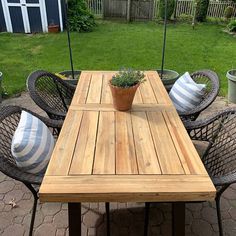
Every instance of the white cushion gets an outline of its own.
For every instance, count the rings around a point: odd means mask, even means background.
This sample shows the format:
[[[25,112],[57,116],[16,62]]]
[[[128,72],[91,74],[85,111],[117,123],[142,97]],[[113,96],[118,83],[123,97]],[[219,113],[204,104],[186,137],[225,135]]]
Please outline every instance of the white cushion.
[[[54,140],[53,136],[47,126],[40,120],[36,117],[27,112],[22,111],[20,120],[17,128],[13,136],[11,147],[12,154],[15,158],[16,163],[19,168],[26,172],[32,173],[38,175],[43,175],[45,172],[51,155],[54,147]]]
[[[169,94],[170,97],[175,107],[178,111],[185,112],[190,110],[199,105],[202,100],[205,90],[206,85],[204,84],[199,84],[195,83],[188,72],[187,72],[179,78],[174,84]]]

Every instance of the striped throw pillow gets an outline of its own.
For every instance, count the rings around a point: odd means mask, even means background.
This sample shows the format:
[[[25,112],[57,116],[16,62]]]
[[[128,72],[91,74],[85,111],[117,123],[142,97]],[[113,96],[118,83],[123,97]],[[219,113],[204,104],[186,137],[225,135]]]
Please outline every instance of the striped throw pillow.
[[[27,112],[22,111],[20,120],[17,128],[13,136],[11,147],[12,154],[15,158],[16,163],[18,167],[22,169],[23,171],[42,176],[45,172],[51,155],[54,147],[54,139],[50,131],[46,125],[40,120],[36,117]]]
[[[169,94],[170,97],[176,109],[181,112],[185,112],[190,110],[199,105],[202,100],[205,90],[206,85],[204,84],[199,84],[195,83],[188,72],[187,72],[179,78],[174,84]]]

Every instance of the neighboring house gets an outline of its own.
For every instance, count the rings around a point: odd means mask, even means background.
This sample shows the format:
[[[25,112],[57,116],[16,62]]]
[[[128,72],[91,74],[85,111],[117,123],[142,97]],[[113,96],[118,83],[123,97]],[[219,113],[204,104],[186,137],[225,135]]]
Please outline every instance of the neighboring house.
[[[62,12],[63,4],[62,6],[64,0],[0,0],[0,32],[4,31],[8,32],[21,33],[48,32],[48,25],[53,24],[59,25],[62,32],[63,30],[63,16]]]

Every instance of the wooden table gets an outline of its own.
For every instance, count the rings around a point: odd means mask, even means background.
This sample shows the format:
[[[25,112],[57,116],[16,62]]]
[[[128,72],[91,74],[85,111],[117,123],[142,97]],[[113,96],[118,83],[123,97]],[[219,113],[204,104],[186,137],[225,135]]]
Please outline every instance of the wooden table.
[[[57,142],[39,192],[40,200],[44,202],[69,202],[69,226],[71,235],[78,235],[80,216],[80,202],[175,202],[174,207],[174,234],[184,236],[184,202],[213,200],[215,196],[215,189],[166,91],[156,72],[152,71],[145,72],[146,80],[137,91],[131,112],[120,112],[113,109],[112,99],[108,84],[109,80],[115,72],[85,71],[81,74],[77,88]],[[179,229],[175,228],[176,225],[180,225]]]

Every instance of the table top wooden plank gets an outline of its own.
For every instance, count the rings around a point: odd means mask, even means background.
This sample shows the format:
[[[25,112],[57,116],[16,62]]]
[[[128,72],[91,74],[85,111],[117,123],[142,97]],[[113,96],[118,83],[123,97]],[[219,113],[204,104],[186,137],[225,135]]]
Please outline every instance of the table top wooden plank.
[[[83,202],[129,202],[133,201],[138,202],[143,202],[148,201],[152,202],[165,201],[195,201],[214,200],[215,194],[215,188],[208,175],[87,175],[85,176],[46,176],[40,190],[40,199],[43,201],[51,201],[74,202],[78,201]],[[50,188],[50,197],[48,197],[48,191]]]
[[[101,99],[102,86],[103,82],[103,75],[102,73],[98,73],[100,74],[92,75],[92,76],[90,84],[89,89],[88,95],[86,103],[100,103]]]
[[[114,74],[115,73],[106,73],[103,78],[102,92],[101,103],[104,104],[111,104],[112,102],[112,98],[109,86],[108,85],[109,80],[111,79]]]
[[[132,130],[132,126],[130,113],[121,112],[117,112],[119,113],[116,113],[116,174],[136,174],[138,173],[137,162],[134,143],[134,139]]]
[[[76,96],[74,96],[72,100],[71,105],[84,104],[86,101],[89,88],[92,75],[90,74],[92,73],[81,73],[80,78],[78,82],[78,87],[77,85],[76,90],[75,92]]]
[[[94,157],[94,161],[93,174],[115,174],[115,131],[114,118],[115,120],[114,112],[100,112],[98,126],[97,138],[95,155]]]
[[[77,105],[72,105],[70,106],[70,110],[79,111],[110,111],[117,112],[117,111],[113,106],[113,104],[81,104]],[[137,111],[135,112],[141,111],[145,112],[146,111],[155,111],[162,112],[160,111],[170,110],[174,111],[175,109],[172,105],[156,104],[133,104],[131,110],[129,111]]]
[[[198,154],[183,125],[176,113],[176,111],[166,111],[165,113],[164,111],[164,116],[174,142],[176,148],[181,159],[182,165],[184,166],[186,173],[197,174],[206,174],[206,171],[202,163],[199,159],[200,158]]]
[[[60,133],[60,137],[57,141],[48,167],[47,170],[46,175],[67,175],[69,172],[69,170],[71,162],[74,152],[74,148],[77,138],[78,135],[81,122],[83,113],[82,111],[74,112],[69,110]]]
[[[215,195],[215,189],[194,146],[187,133],[156,71],[145,72],[147,81],[140,85],[135,97],[132,109],[126,112],[117,111],[113,107],[111,93],[107,81],[117,72],[92,71],[84,71],[81,75],[72,101],[54,150],[39,192],[40,200],[45,201],[76,202],[91,201],[99,202],[120,201],[192,201],[213,200]]]
[[[133,102],[133,104],[142,104],[143,102],[142,95],[141,97],[140,87],[138,87],[138,88],[135,95]]]
[[[152,138],[147,120],[145,112],[132,112],[131,115],[132,115],[133,131],[134,138],[136,150],[137,160],[138,166],[138,170],[140,174],[160,174],[161,172],[158,160],[157,159],[155,148],[153,143]]]
[[[169,144],[172,143],[172,139],[169,132],[164,119],[162,113],[158,112],[147,112],[147,116],[149,121],[151,131],[155,147],[159,161],[161,169],[163,174],[184,174],[184,170],[181,163],[178,155],[174,146]]]
[[[160,80],[156,79],[155,73],[152,73],[148,72],[146,73],[149,79],[151,85],[153,89],[155,95],[158,102],[158,104],[172,104],[170,97],[168,96],[163,84],[162,83]]]
[[[145,75],[146,80],[145,82],[141,84],[139,88],[141,93],[143,103],[149,103],[156,104],[159,102],[156,99],[154,92],[149,79],[148,78],[147,74],[146,77]]]
[[[96,141],[97,130],[98,112],[90,111],[86,112],[84,112],[80,130],[77,141],[75,145],[75,148],[69,174],[73,175],[80,174],[91,174],[93,171],[93,163],[94,153]]]

